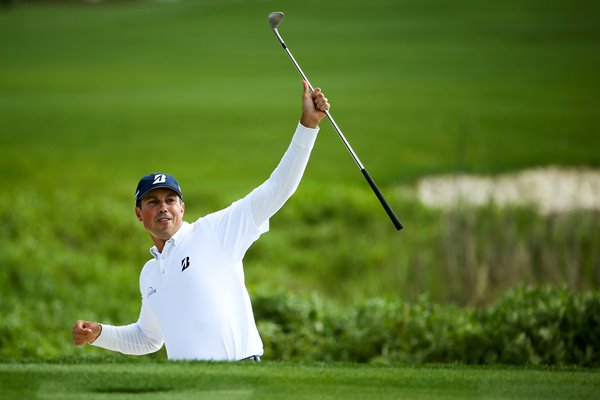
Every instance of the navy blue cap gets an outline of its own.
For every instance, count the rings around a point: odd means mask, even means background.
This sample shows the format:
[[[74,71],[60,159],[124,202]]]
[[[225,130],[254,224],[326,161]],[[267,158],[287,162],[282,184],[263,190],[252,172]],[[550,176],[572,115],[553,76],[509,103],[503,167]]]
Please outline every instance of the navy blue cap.
[[[176,179],[171,175],[164,173],[152,173],[141,178],[138,184],[135,195],[136,206],[138,206],[145,195],[152,190],[159,188],[166,188],[171,189],[177,193],[182,200],[183,197],[181,189]]]

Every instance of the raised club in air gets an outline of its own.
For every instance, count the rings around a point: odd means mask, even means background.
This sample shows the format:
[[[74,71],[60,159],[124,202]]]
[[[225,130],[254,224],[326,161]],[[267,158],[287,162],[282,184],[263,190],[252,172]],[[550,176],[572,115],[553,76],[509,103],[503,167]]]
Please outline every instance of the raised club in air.
[[[331,124],[355,162],[377,197],[397,230],[404,228],[402,224],[367,171],[352,148],[339,127],[327,109],[325,113]],[[268,21],[276,37],[303,79],[307,82],[311,92],[314,91],[313,87],[296,60],[291,53],[278,31],[278,28],[284,17],[284,12],[271,12],[268,16]]]

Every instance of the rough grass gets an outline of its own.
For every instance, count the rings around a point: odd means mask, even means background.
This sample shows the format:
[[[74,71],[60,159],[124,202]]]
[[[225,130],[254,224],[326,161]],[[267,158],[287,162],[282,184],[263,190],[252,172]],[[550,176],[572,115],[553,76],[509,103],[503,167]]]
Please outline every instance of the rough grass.
[[[148,238],[133,217],[132,195],[139,176],[163,169],[178,176],[185,193],[188,220],[229,204],[264,180],[280,158],[298,118],[300,81],[269,29],[265,15],[277,8],[287,13],[281,31],[313,83],[326,89],[337,121],[407,227],[398,235],[331,129],[324,124],[301,187],[289,204],[273,220],[272,231],[248,253],[247,283],[253,292],[261,285],[318,293],[345,302],[377,294],[412,299],[427,291],[435,301],[469,304],[489,303],[515,283],[564,283],[579,291],[599,287],[599,214],[578,214],[543,218],[528,210],[467,209],[447,214],[427,209],[413,199],[410,184],[426,174],[448,172],[497,173],[541,164],[600,166],[600,74],[598,3],[581,0],[566,3],[537,0],[481,2],[358,0],[343,2],[245,1],[226,0],[165,2],[22,2],[0,13],[0,174],[3,184],[0,196],[0,319],[4,333],[0,343],[27,343],[2,347],[6,356],[55,356],[68,346],[70,323],[79,317],[129,323],[138,313],[137,281],[140,267],[147,258]],[[51,326],[52,343],[45,339]]]
[[[600,386],[597,370],[573,369],[487,367],[479,368],[456,365],[390,366],[370,366],[346,364],[308,364],[265,362],[258,364],[242,363],[120,362],[96,360],[41,363],[16,361],[0,363],[0,399],[34,398],[39,399],[133,399],[142,397],[146,399],[275,399],[279,400],[302,399],[396,399],[400,398],[421,399],[465,399],[474,398],[497,399],[595,399]]]

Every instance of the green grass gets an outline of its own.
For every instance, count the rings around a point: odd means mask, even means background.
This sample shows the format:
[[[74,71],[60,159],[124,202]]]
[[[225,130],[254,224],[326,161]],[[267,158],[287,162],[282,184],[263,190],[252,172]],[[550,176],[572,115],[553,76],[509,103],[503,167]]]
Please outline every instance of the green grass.
[[[0,121],[3,142],[0,170],[17,188],[25,184],[46,187],[59,177],[62,185],[76,191],[84,180],[121,195],[130,193],[137,177],[153,170],[167,169],[181,178],[184,189],[195,198],[218,193],[233,198],[262,181],[279,158],[298,116],[300,83],[295,70],[271,34],[265,15],[277,8],[288,13],[280,30],[314,84],[324,86],[332,102],[334,115],[376,180],[385,188],[411,181],[425,174],[450,171],[497,172],[542,164],[599,165],[600,89],[600,24],[596,2],[497,1],[491,2],[400,1],[378,0],[369,2],[351,1],[341,5],[307,1],[299,5],[292,2],[185,1],[169,4],[147,2],[95,5],[25,5],[0,13]],[[306,177],[307,184],[325,185],[333,182],[362,187],[364,182],[330,127],[325,124]]]
[[[287,13],[281,32],[315,85],[326,88],[338,123],[408,229],[398,236],[332,129],[325,122],[302,183],[292,201],[273,219],[272,232],[249,253],[263,266],[250,281],[294,286],[298,271],[305,272],[299,287],[326,290],[343,273],[358,283],[340,293],[350,299],[354,292],[414,295],[424,289],[440,294],[440,253],[456,254],[457,263],[474,258],[468,252],[520,254],[519,242],[495,249],[453,248],[451,219],[416,205],[409,185],[424,174],[453,172],[492,173],[538,165],[600,166],[600,25],[598,6],[595,2],[499,1],[346,1],[342,6],[309,1],[300,4],[290,1],[221,1],[142,2],[107,2],[92,5],[75,2],[21,4],[0,14],[0,174],[5,184],[0,196],[8,215],[20,215],[13,205],[46,209],[47,216],[37,213],[24,236],[32,235],[42,223],[50,231],[64,231],[62,212],[48,210],[64,205],[80,242],[100,219],[78,213],[100,212],[95,207],[110,207],[110,214],[132,229],[120,237],[128,241],[129,262],[140,266],[147,256],[145,232],[138,234],[126,218],[133,217],[131,199],[138,177],[162,169],[177,175],[185,193],[188,220],[228,205],[264,180],[282,155],[298,117],[300,84],[296,73],[270,31],[265,15],[276,8]],[[551,251],[557,247],[551,222],[523,246]],[[510,257],[506,264],[496,265],[497,258],[474,261],[490,269],[530,271]],[[597,230],[594,217],[581,236],[566,230],[573,237],[584,236],[573,251],[578,266],[579,243],[594,248],[586,232]],[[500,215],[488,229],[483,239],[508,232]],[[585,280],[597,283],[597,264],[582,267]],[[547,273],[549,283],[561,283],[566,273]],[[438,297],[446,299],[465,292],[461,285]],[[333,262],[324,266],[323,254],[336,254]],[[417,284],[397,289],[399,281],[413,281]],[[16,259],[6,252],[0,255],[17,266]],[[568,282],[572,287],[583,288],[598,286]],[[114,234],[107,225],[102,240]],[[67,258],[73,248],[60,249]],[[114,220],[109,227],[121,232]],[[38,252],[47,252],[43,240]],[[479,228],[479,217],[470,226]]]
[[[481,368],[456,365],[392,366],[376,366],[329,364],[303,364],[268,362],[249,364],[146,362],[118,363],[92,362],[59,363],[12,362],[0,364],[0,398],[13,399],[134,399],[142,397],[146,399],[266,399],[286,400],[291,399],[455,399],[579,399],[595,399],[600,386],[597,370],[569,369],[488,367]]]
[[[580,291],[600,288],[600,213],[581,212],[544,218],[531,210],[465,209],[449,213],[428,209],[415,199],[413,183],[425,175],[460,171],[492,174],[537,165],[600,166],[600,9],[599,2],[527,0],[485,1],[352,0],[344,1],[188,1],[22,2],[0,14],[0,234],[0,354],[7,357],[47,357],[80,353],[69,344],[68,331],[73,320],[85,318],[122,323],[134,321],[139,310],[138,271],[148,257],[149,238],[134,218],[132,196],[139,176],[162,169],[177,176],[185,192],[187,221],[226,206],[264,181],[281,157],[299,116],[300,81],[270,30],[265,17],[276,8],[287,13],[280,31],[314,85],[323,86],[333,106],[333,115],[407,228],[398,235],[332,129],[325,122],[300,188],[284,209],[272,219],[271,232],[251,248],[246,259],[246,281],[252,294],[279,288],[293,292],[314,293],[345,305],[377,295],[414,301],[427,292],[433,302],[472,305],[492,304],[508,288],[523,284],[563,284]]]

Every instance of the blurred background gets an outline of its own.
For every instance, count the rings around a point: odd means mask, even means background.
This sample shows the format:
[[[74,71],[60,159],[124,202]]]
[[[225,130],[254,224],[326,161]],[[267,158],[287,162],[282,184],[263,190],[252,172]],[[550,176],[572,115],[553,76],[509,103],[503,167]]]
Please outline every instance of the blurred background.
[[[266,299],[273,293],[316,297],[339,308],[376,298],[476,308],[491,306],[508,291],[520,287],[560,287],[574,294],[596,291],[600,284],[600,192],[600,4],[594,1],[353,0],[318,2],[219,0],[42,1],[4,0],[0,9],[0,172],[3,183],[0,198],[0,357],[45,357],[104,353],[93,349],[70,346],[70,326],[77,318],[124,324],[136,321],[139,308],[138,272],[149,257],[150,240],[134,215],[133,193],[140,176],[161,170],[177,176],[185,195],[187,221],[225,207],[264,181],[283,155],[300,116],[301,80],[266,23],[271,10],[287,14],[279,30],[314,86],[322,86],[332,105],[332,114],[406,228],[397,233],[332,128],[325,121],[299,190],[271,221],[271,230],[249,250],[245,262],[246,282],[253,298]],[[473,206],[468,199],[479,196],[476,187],[469,188],[458,201],[441,204],[423,199],[423,185],[433,178],[448,178],[450,191],[456,176],[510,179],[520,172],[550,168],[572,174],[569,198],[591,197],[588,203],[543,213],[535,201],[500,202],[497,194]],[[520,187],[524,195],[544,184],[546,198],[555,198],[566,191],[550,174],[543,182],[528,181]]]

